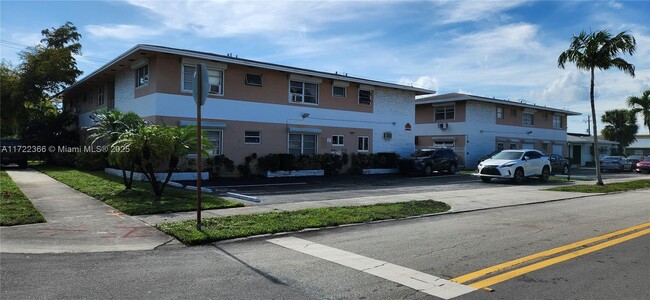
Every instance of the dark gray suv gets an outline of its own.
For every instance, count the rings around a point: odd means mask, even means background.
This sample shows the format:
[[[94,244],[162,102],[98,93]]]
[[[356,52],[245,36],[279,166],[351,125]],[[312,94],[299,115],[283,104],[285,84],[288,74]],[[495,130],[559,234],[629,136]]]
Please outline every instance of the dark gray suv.
[[[436,148],[432,149],[425,149],[417,150],[408,157],[401,158],[399,162],[399,169],[402,174],[417,173],[423,173],[428,176],[433,174],[436,171],[444,171],[453,174],[457,172],[458,168],[458,156],[453,150],[446,148]]]

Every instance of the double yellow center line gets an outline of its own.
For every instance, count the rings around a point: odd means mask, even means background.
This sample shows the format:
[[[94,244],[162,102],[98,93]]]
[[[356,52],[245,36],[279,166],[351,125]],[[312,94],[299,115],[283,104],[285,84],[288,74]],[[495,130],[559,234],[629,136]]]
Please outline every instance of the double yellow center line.
[[[582,247],[581,249],[550,258],[522,267],[471,283],[469,286],[479,289],[485,289],[490,286],[513,278],[555,264],[583,255],[590,253],[624,242],[650,233],[650,222],[649,222],[613,232],[566,245],[503,263],[474,272],[454,278],[451,281],[464,284],[506,269],[535,260],[545,258],[571,250]]]

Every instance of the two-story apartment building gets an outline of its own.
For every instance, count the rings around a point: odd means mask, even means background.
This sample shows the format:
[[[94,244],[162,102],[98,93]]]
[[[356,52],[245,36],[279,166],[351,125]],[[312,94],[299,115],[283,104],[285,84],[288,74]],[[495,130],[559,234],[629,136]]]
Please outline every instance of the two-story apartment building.
[[[511,149],[533,148],[549,154],[553,153],[566,154],[567,130],[567,117],[580,114],[575,112],[525,103],[477,96],[459,93],[452,93],[421,98],[416,100],[415,123],[413,130],[416,137],[416,148],[443,147],[451,147],[460,155],[460,163],[467,169],[474,169],[482,157],[496,150]]]
[[[79,126],[82,130],[94,124],[93,113],[100,109],[117,109],[124,112],[132,111],[154,124],[178,124],[182,126],[196,124],[196,106],[192,96],[192,82],[197,63],[206,63],[211,87],[209,97],[202,109],[202,126],[215,148],[209,151],[211,155],[223,154],[238,163],[253,152],[262,155],[270,153],[310,154],[321,153],[351,153],[396,152],[404,156],[414,150],[414,135],[410,130],[415,121],[415,96],[436,93],[430,90],[324,72],[286,66],[209,53],[150,45],[137,45],[63,91],[64,109],[78,114]]]

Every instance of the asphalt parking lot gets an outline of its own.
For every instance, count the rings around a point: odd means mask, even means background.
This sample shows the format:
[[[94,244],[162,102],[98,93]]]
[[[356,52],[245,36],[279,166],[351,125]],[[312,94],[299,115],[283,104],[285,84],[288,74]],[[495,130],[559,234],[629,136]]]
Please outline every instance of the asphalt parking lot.
[[[262,178],[242,179],[222,179],[203,182],[202,186],[216,190],[217,194],[222,195],[231,192],[259,198],[261,203],[250,202],[249,205],[257,205],[287,203],[294,202],[329,200],[362,197],[394,195],[426,192],[476,189],[481,188],[497,188],[512,185],[509,181],[494,181],[490,183],[483,183],[477,176],[461,173],[453,174],[439,173],[432,176],[420,176],[414,175],[406,176],[399,174],[375,175],[343,175],[327,177]],[[603,180],[619,178],[650,178],[650,174],[638,174],[634,172],[603,172]],[[571,175],[580,178],[595,178],[595,169],[573,169]],[[528,179],[525,185],[553,186],[561,183],[553,182],[544,182],[534,179]],[[191,181],[183,184],[194,185]]]

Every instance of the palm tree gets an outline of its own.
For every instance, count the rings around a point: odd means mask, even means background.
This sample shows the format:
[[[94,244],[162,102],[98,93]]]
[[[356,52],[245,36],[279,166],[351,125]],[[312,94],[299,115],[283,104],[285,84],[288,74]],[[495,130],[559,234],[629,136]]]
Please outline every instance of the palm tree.
[[[647,127],[650,132],[650,89],[643,92],[642,97],[632,96],[627,99],[627,103],[629,107],[631,107],[635,114],[640,112],[643,118],[643,125]]]
[[[558,67],[565,69],[566,62],[571,62],[575,64],[578,69],[589,71],[591,76],[590,93],[590,100],[593,125],[594,138],[594,147],[595,151],[594,155],[597,177],[597,185],[604,185],[600,170],[600,160],[598,151],[597,124],[596,113],[594,99],[594,77],[595,69],[603,70],[607,70],[614,67],[634,77],[635,66],[617,56],[620,53],[633,55],[636,49],[636,42],[633,36],[629,35],[624,31],[613,37],[607,30],[603,30],[587,34],[584,30],[577,36],[574,35],[569,49],[561,53],[558,59]]]
[[[635,112],[631,110],[619,109],[607,111],[601,116],[601,121],[606,124],[601,133],[606,139],[618,142],[619,154],[623,154],[623,149],[636,140],[635,136],[638,131],[637,121]]]
[[[90,146],[98,142],[108,144],[109,148],[108,158],[111,163],[116,165],[122,170],[123,184],[127,190],[132,189],[133,175],[135,168],[135,158],[134,154],[124,148],[119,151],[110,151],[113,149],[118,149],[115,144],[122,134],[129,132],[136,131],[140,128],[146,125],[146,121],[133,112],[123,113],[118,110],[113,110],[107,111],[103,110],[95,113],[95,118],[96,123],[87,131],[91,133],[87,140]],[[130,176],[127,178],[126,170],[130,171]]]

